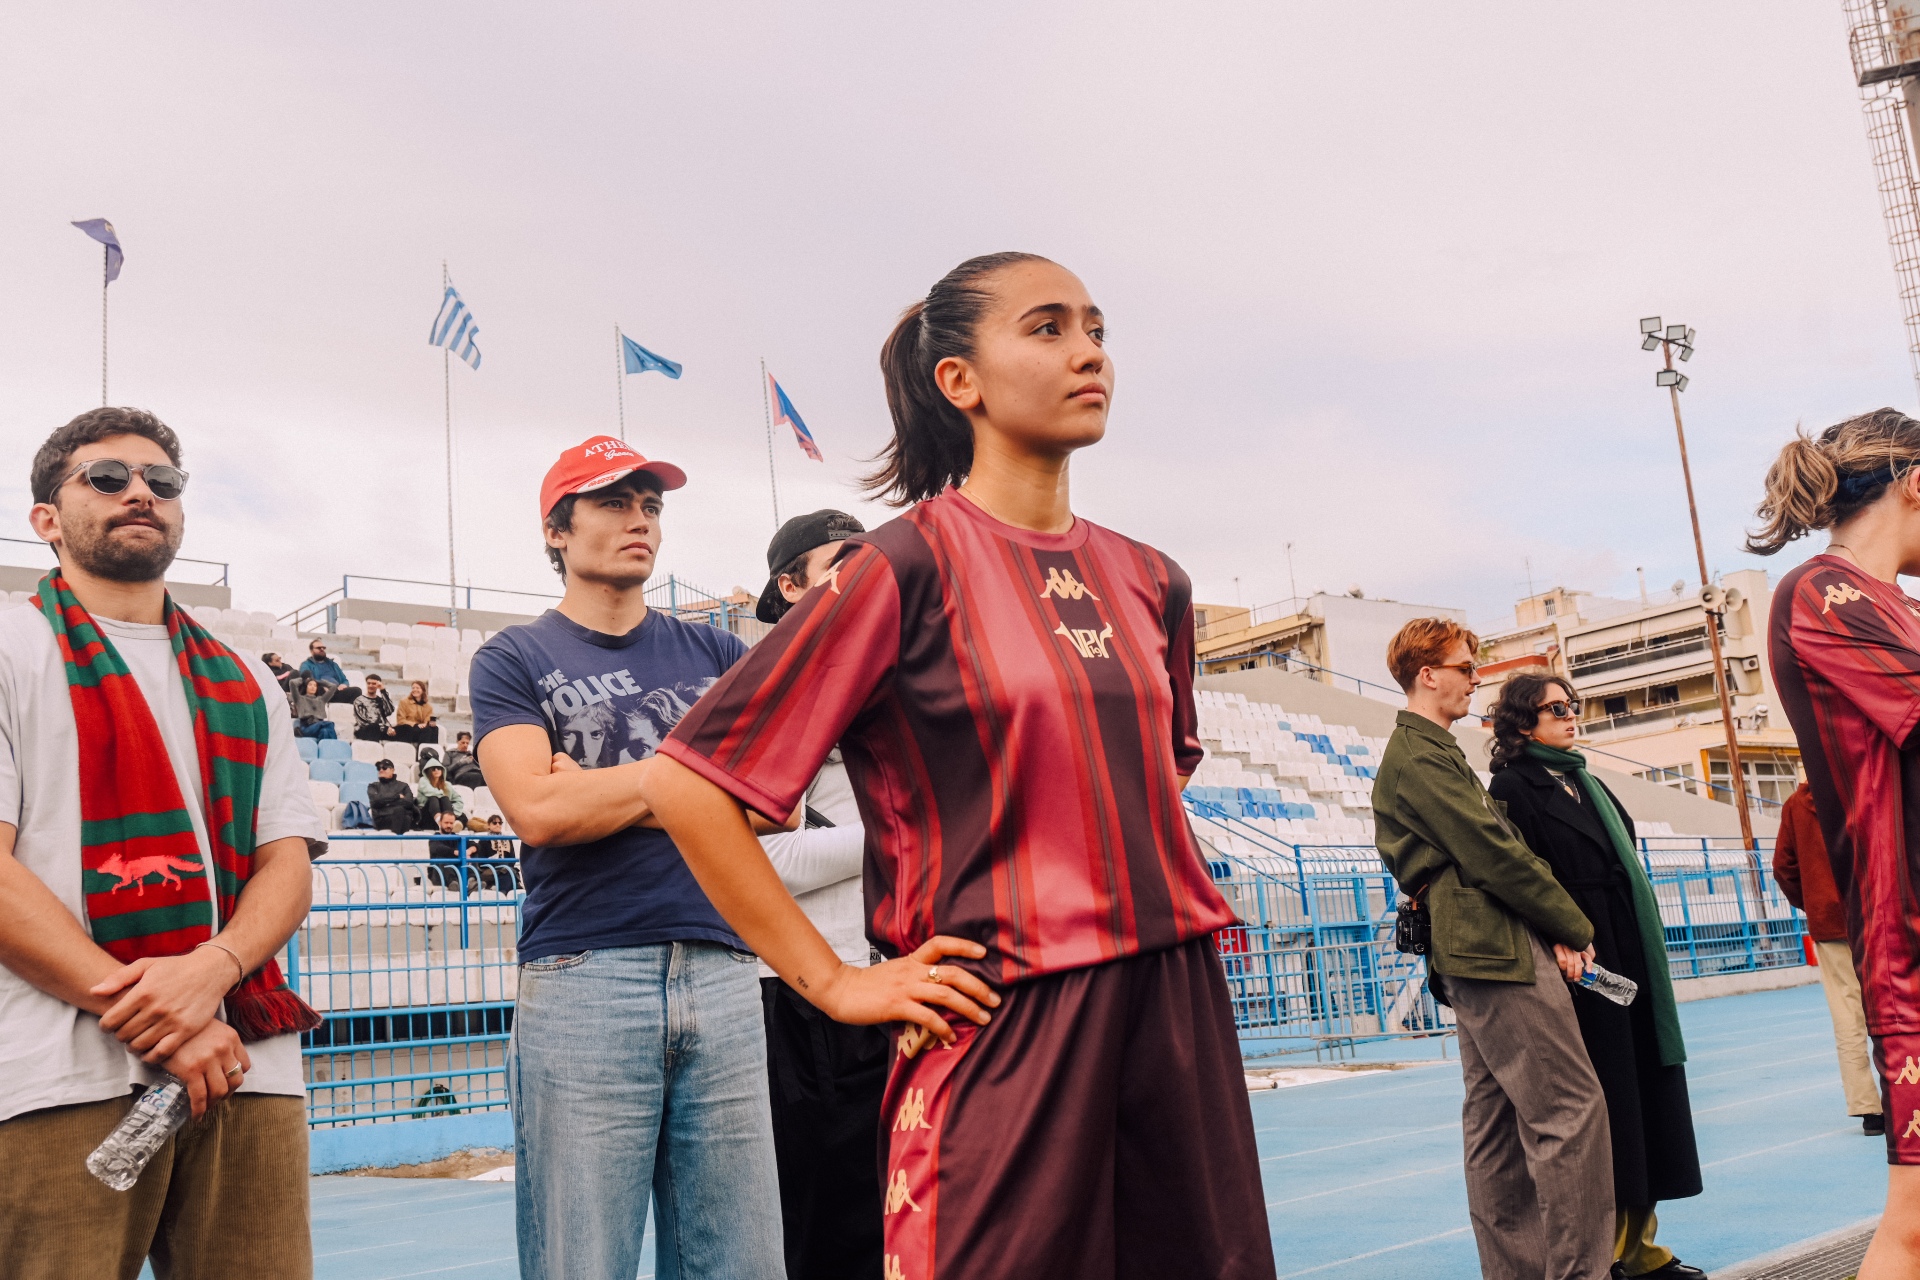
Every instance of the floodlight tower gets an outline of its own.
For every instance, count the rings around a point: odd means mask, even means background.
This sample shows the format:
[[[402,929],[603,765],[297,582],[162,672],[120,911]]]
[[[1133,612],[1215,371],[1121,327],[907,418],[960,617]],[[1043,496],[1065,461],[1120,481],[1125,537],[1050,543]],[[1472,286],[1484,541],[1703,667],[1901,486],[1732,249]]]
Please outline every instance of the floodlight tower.
[[[1701,583],[1700,600],[1705,612],[1715,687],[1724,727],[1729,767],[1729,780],[1739,818],[1744,848],[1750,851],[1756,849],[1744,770],[1739,751],[1726,669],[1719,633],[1723,615],[1734,601],[1711,581],[1696,505],[1678,395],[1688,387],[1689,379],[1673,367],[1675,352],[1683,363],[1691,360],[1695,330],[1683,324],[1663,325],[1660,316],[1641,319],[1642,350],[1663,352],[1663,368],[1656,373],[1656,385],[1669,391]]]
[[[1920,134],[1920,0],[1844,0],[1852,65],[1860,91],[1901,299],[1903,318],[1916,380],[1920,382],[1920,192],[1916,191]]]

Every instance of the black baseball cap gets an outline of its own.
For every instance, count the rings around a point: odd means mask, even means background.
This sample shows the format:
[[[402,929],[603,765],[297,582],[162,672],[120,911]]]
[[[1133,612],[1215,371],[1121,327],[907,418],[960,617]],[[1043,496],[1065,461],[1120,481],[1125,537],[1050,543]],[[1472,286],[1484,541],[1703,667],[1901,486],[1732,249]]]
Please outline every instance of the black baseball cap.
[[[778,574],[792,561],[820,546],[864,533],[864,527],[858,519],[838,510],[825,509],[790,519],[781,526],[768,546],[769,579],[757,602],[756,617],[769,625],[778,622],[790,606],[778,588]]]

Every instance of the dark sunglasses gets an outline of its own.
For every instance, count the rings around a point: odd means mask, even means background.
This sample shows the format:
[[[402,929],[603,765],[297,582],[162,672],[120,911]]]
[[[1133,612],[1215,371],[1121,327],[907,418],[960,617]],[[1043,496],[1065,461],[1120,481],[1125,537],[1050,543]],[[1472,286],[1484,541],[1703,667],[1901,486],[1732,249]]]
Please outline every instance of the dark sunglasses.
[[[1551,713],[1555,718],[1562,719],[1574,718],[1581,714],[1583,702],[1577,698],[1565,700],[1557,700],[1553,702],[1541,705],[1537,710]]]
[[[110,496],[121,494],[129,487],[133,474],[140,474],[148,489],[157,500],[170,501],[180,498],[188,479],[188,472],[169,464],[152,464],[133,466],[116,459],[96,459],[77,465],[69,475],[69,480],[77,475],[83,477],[95,491]]]

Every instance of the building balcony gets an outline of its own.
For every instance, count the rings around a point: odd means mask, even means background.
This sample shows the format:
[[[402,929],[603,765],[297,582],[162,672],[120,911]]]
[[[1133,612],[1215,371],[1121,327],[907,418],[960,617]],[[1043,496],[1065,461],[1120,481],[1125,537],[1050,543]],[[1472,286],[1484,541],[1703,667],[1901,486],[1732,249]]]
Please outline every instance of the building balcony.
[[[1604,716],[1581,723],[1581,735],[1604,735],[1632,728],[1640,728],[1675,721],[1685,716],[1711,712],[1711,723],[1719,720],[1719,703],[1716,695],[1711,697],[1690,699],[1615,716]]]

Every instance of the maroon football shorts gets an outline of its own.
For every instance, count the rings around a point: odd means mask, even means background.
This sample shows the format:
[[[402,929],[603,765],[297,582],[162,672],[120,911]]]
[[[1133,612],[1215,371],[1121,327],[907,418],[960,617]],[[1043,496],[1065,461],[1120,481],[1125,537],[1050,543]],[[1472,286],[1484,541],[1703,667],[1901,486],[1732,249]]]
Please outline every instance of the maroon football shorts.
[[[1271,1280],[1275,1267],[1242,1062],[1224,975],[1211,939],[1003,987],[1003,1001],[986,1027],[956,1020],[958,1042],[949,1049],[934,1043],[909,1060],[896,1051],[882,1109],[886,1280],[1161,1280],[1172,1275]]]
[[[1881,1083],[1889,1163],[1895,1165],[1920,1165],[1920,1033],[1897,1033],[1873,1037],[1874,1061]]]

